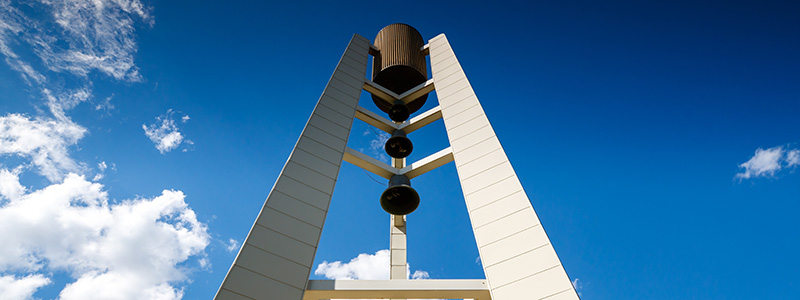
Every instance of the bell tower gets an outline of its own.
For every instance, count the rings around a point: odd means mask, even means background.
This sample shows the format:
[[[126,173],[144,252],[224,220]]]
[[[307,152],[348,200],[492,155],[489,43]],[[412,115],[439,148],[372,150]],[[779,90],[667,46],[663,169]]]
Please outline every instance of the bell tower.
[[[392,24],[380,30],[373,43],[358,34],[351,39],[247,237],[214,299],[261,299],[294,300],[349,299],[424,299],[428,298],[498,300],[542,299],[554,300],[579,299],[496,135],[444,34],[440,34],[426,42],[417,30],[407,24]],[[389,187],[379,196],[381,207],[390,215],[390,280],[308,280],[340,167],[344,160],[386,179]],[[411,179],[450,162],[455,164],[486,278],[478,280],[408,280],[406,273],[406,215],[412,213],[424,200],[411,185]],[[391,166],[346,146],[353,122],[356,118],[390,134],[384,148],[391,158]],[[413,144],[408,135],[439,119],[443,120],[450,147],[407,165],[406,160],[413,150]],[[439,106],[410,117],[421,109],[429,93],[436,91]],[[369,92],[379,112],[357,105],[363,89]],[[373,57],[371,79],[366,79],[369,55]],[[431,62],[429,79],[426,56]]]

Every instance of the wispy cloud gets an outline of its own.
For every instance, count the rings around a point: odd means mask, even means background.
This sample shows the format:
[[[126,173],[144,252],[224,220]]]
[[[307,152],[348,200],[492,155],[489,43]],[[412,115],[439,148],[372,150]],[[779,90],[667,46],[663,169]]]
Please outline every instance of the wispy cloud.
[[[153,142],[162,155],[177,148],[183,143],[190,145],[195,144],[189,140],[184,140],[184,135],[180,132],[176,122],[173,118],[174,112],[170,109],[163,115],[157,117],[155,123],[148,125],[143,124],[142,127],[145,131],[145,135]],[[188,119],[183,119],[185,124]]]
[[[371,127],[362,134],[365,136],[373,136],[369,143],[369,149],[372,156],[381,161],[388,163],[390,162],[390,159],[386,153],[384,148],[387,140],[392,136],[387,133],[382,131],[377,131]]]
[[[136,82],[142,79],[138,69],[134,63],[134,57],[138,49],[134,24],[137,20],[152,25],[154,21],[147,9],[139,0],[74,0],[25,2],[29,9],[21,10],[8,0],[0,0],[0,50],[9,66],[18,72],[25,82],[41,91],[47,102],[48,106],[56,115],[92,98],[90,75],[93,71],[106,75],[117,80]],[[60,76],[66,72],[84,80],[73,83],[74,87],[65,87],[60,84],[51,84],[50,76]],[[34,16],[28,12],[37,12]]]
[[[583,284],[580,280],[579,278],[575,278],[575,279],[571,281],[573,287],[579,296],[582,296],[581,290],[583,289]]]
[[[758,148],[753,156],[747,161],[739,165],[739,168],[744,170],[734,176],[740,179],[747,179],[759,177],[775,177],[780,170],[792,169],[800,164],[800,149],[791,148],[783,146],[778,146],[766,149]]]
[[[88,131],[70,119],[68,111],[94,98],[92,81],[103,77],[126,82],[140,82],[142,78],[134,62],[137,46],[135,24],[140,21],[152,26],[154,20],[140,0],[93,0],[19,1],[0,0],[0,53],[12,70],[16,71],[48,110],[35,117],[12,113],[0,117],[0,158],[19,157],[22,163],[0,165],[0,299],[31,299],[36,291],[57,278],[53,274],[66,272],[68,279],[58,279],[57,286],[63,286],[57,299],[181,299],[183,294],[182,284],[188,281],[190,259],[205,269],[209,264],[204,251],[210,240],[205,224],[199,221],[181,191],[165,190],[155,197],[132,199],[110,203],[104,185],[86,180],[87,164],[73,160],[69,152]],[[29,168],[50,180],[51,184],[39,189],[27,188],[20,180],[20,175]],[[110,111],[112,94],[95,106],[95,110]],[[114,165],[101,162],[93,181],[99,180],[108,168],[114,169]],[[172,137],[173,145],[185,139]],[[168,149],[170,142],[163,142]]]

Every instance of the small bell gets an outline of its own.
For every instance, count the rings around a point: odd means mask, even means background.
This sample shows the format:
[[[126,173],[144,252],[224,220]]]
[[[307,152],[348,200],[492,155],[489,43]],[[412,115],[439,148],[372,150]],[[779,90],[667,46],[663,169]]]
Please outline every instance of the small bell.
[[[406,133],[402,130],[395,130],[392,135],[387,141],[385,145],[385,150],[391,157],[396,158],[403,158],[408,157],[411,153],[413,149],[413,145],[411,141],[407,138]]]
[[[408,119],[410,115],[410,111],[404,102],[400,100],[396,100],[391,107],[388,112],[388,114],[391,120],[397,122],[403,122]]]

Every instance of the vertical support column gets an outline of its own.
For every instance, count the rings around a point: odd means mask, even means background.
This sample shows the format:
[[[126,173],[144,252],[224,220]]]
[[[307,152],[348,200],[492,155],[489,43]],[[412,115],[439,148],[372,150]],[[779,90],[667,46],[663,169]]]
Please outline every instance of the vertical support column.
[[[406,220],[406,216],[391,215],[390,253],[390,279],[395,280],[406,280],[407,276],[406,272],[407,268],[407,243]],[[405,167],[405,158],[392,158],[392,166],[398,169]],[[394,300],[401,300],[399,299],[391,299]]]
[[[216,295],[217,300],[242,299],[301,300],[309,277],[317,247],[341,164],[365,77],[370,41],[358,35],[354,35],[346,49],[283,169],[268,196],[242,247]]]
[[[542,299],[554,300],[569,299],[579,299],[573,287],[507,157],[444,34],[440,34],[429,42],[431,67],[446,130],[452,148],[457,171],[468,210],[476,241],[493,300]]]

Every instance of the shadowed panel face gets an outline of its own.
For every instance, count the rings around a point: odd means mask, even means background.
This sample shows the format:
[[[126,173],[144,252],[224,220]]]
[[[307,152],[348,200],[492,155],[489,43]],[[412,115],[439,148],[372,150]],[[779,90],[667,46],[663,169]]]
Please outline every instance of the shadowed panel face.
[[[379,50],[379,54],[375,55],[373,67],[373,81],[397,94],[401,94],[416,86],[426,82],[427,78],[427,68],[424,54],[421,49],[425,43],[420,33],[411,26],[397,23],[386,26],[376,36],[374,44]],[[426,94],[408,103],[408,110],[412,113],[420,109],[424,104],[427,98]],[[393,106],[373,95],[373,102],[383,111],[388,113]]]

